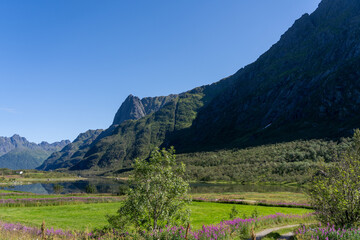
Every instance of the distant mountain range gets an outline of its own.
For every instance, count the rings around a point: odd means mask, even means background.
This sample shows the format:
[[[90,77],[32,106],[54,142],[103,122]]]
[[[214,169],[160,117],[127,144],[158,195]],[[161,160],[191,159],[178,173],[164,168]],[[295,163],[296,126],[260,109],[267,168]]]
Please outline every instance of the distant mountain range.
[[[42,142],[38,144],[30,142],[25,138],[15,134],[11,138],[5,137],[0,137],[0,168],[19,169],[33,169],[39,166],[49,157],[51,153],[61,150],[65,146],[71,142],[68,140],[64,140],[60,142],[57,142],[50,144],[46,142]]]
[[[208,151],[231,150],[276,143],[310,139],[337,139],[351,135],[354,128],[360,127],[360,0],[323,0],[316,11],[310,15],[305,14],[283,35],[279,41],[253,63],[241,69],[233,75],[213,84],[196,88],[184,93],[162,97],[140,99],[131,95],[125,100],[116,114],[112,126],[105,130],[90,131],[79,135],[78,139],[60,151],[53,154],[38,168],[44,170],[63,168],[73,170],[100,169],[107,170],[117,170],[129,168],[136,157],[146,158],[154,147],[164,147],[175,146],[178,153],[189,154]]]

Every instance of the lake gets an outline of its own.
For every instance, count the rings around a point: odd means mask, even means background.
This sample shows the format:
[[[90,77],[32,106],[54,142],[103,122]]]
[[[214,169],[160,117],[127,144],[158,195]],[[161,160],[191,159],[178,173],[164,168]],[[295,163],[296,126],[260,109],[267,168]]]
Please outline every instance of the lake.
[[[89,184],[95,187],[97,193],[116,193],[119,191],[119,187],[127,183],[123,181],[119,181],[104,179],[90,179],[88,180],[83,180],[71,182],[49,183],[36,183],[25,185],[16,185],[12,186],[2,187],[0,189],[7,190],[11,190],[29,192],[39,194],[54,194],[54,185],[58,184],[63,187],[61,194],[78,193],[82,193],[86,192],[86,188]],[[252,185],[230,184],[220,184],[204,183],[201,182],[197,183],[190,183],[191,190],[189,191],[192,193],[213,193],[236,192],[302,192],[302,188],[288,186],[268,185]]]

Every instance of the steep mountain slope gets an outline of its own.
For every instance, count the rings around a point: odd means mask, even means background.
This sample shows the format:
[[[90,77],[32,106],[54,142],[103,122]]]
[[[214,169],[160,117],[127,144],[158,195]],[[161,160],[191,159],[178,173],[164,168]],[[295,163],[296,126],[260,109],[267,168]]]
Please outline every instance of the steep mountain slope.
[[[54,151],[58,151],[71,142],[66,140],[61,141],[50,144],[46,142],[42,142],[38,144],[27,141],[26,138],[20,136],[16,134],[9,138],[7,137],[0,137],[0,168],[21,169],[33,169],[39,166]]]
[[[281,37],[280,41],[264,54],[254,63],[240,70],[231,77],[236,82],[235,86],[216,98],[206,107],[201,110],[191,129],[191,136],[190,141],[175,140],[171,143],[184,151],[197,151],[192,146],[215,147],[240,147],[299,139],[322,138],[334,138],[350,135],[353,128],[360,127],[360,69],[360,1],[350,0],[323,0],[316,11],[312,15],[305,14]]]
[[[144,103],[137,98],[131,96],[126,100],[128,107],[119,110],[112,126],[100,137],[89,146],[87,152],[74,164],[69,164],[71,170],[129,168],[135,157],[146,157],[153,148],[159,146],[166,147],[173,144],[179,153],[187,153],[220,149],[229,149],[302,139],[327,138],[337,139],[351,134],[352,128],[360,127],[360,0],[323,0],[316,11],[310,15],[305,14],[282,36],[280,40],[257,60],[228,78],[214,84],[197,88],[188,92],[172,96],[156,110],[145,115]],[[123,119],[139,119],[125,121]]]

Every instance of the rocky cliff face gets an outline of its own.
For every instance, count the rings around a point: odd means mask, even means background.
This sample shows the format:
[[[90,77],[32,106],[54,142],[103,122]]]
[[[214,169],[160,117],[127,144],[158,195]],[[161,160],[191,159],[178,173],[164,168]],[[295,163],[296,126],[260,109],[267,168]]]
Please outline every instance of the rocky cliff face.
[[[176,97],[176,95],[163,96],[157,97],[149,97],[141,99],[130,94],[122,104],[116,114],[112,125],[117,125],[127,120],[136,120],[141,118],[149,114],[157,111],[167,103]]]

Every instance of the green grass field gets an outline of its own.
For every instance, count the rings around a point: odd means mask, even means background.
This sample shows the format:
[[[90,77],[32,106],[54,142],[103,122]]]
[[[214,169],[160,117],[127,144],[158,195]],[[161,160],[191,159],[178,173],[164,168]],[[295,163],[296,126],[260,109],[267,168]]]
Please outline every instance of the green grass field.
[[[53,227],[56,229],[81,230],[104,227],[107,223],[105,215],[108,214],[115,214],[121,203],[97,203],[95,204],[87,204],[73,205],[57,206],[35,207],[6,207],[0,208],[0,220],[13,223],[18,222],[30,226],[40,226],[44,219],[48,228]],[[191,205],[191,222],[192,228],[199,229],[202,225],[213,224],[229,219],[229,213],[234,205],[232,204],[211,203],[203,202],[193,202]],[[256,208],[260,215],[267,215],[276,213],[293,214],[304,214],[312,211],[311,210],[299,208],[269,207],[244,205],[235,205],[240,213],[239,218],[244,215],[249,216],[254,210]]]

